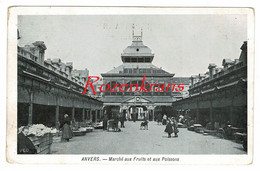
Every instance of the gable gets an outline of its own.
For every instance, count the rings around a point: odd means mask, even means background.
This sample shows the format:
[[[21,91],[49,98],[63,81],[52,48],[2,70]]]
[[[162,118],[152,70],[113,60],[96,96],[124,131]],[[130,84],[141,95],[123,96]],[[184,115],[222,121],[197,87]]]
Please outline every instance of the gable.
[[[123,102],[128,103],[149,103],[153,101],[144,98],[140,96],[137,96],[133,97]]]

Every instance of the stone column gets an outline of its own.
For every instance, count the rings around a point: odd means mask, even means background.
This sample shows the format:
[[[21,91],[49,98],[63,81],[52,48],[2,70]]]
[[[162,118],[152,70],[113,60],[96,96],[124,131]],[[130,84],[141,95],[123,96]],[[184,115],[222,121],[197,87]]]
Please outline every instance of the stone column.
[[[72,111],[72,120],[74,123],[75,119],[75,108],[73,106]]]
[[[91,123],[93,121],[92,118],[93,118],[92,113],[93,113],[92,110],[91,108],[89,112],[90,112],[90,117]]]
[[[89,110],[85,109],[85,114],[86,112],[85,119],[86,121],[88,117],[88,111]]]
[[[97,120],[100,119],[100,110],[97,110],[96,114],[97,112]]]
[[[197,99],[197,104],[196,113],[197,121],[198,123],[200,119],[199,118],[199,101]]]
[[[90,110],[87,110],[88,121],[89,119],[90,121],[91,116],[90,115]]]
[[[59,98],[57,94],[56,96],[56,100],[55,113],[55,126],[58,130],[59,129],[59,125],[60,127],[59,123],[60,125],[59,120]]]
[[[212,124],[213,120],[213,112],[212,101],[210,101],[210,121]]]
[[[29,92],[30,99],[29,104],[29,108],[28,115],[29,113],[28,120],[28,125],[32,125],[33,120],[32,122],[33,112],[33,92]]]
[[[55,110],[56,108],[55,112],[56,110],[55,114],[56,112],[55,117],[55,125],[56,129],[59,129],[60,124],[59,121],[59,105],[56,105],[56,106]]]
[[[154,110],[154,108],[152,111],[152,119],[155,121],[154,113],[155,115]]]
[[[233,112],[234,108],[233,105],[233,101],[234,97],[232,97],[231,102],[231,106],[229,108],[229,112],[230,114],[229,115],[231,124],[235,124],[233,123],[234,121],[233,116]]]
[[[83,108],[82,111],[82,120],[84,123],[85,119],[85,108]]]
[[[97,123],[98,110],[95,110],[95,123]]]

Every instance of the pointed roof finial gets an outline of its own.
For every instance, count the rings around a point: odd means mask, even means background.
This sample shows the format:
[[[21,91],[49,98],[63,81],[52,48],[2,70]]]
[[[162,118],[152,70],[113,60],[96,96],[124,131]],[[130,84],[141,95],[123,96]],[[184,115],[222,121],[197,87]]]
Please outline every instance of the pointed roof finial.
[[[21,38],[19,29],[17,29],[17,39],[19,40]]]
[[[143,35],[143,29],[141,27],[141,38]]]

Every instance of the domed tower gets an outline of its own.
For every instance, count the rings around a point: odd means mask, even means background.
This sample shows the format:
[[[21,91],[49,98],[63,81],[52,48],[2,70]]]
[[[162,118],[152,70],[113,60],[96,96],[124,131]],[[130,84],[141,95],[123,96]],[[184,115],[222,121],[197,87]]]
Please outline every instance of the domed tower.
[[[141,31],[141,35],[139,36],[134,35],[134,29],[132,35],[133,41],[132,39],[132,44],[125,49],[121,55],[121,60],[122,58],[123,63],[151,63],[154,57],[154,55],[149,47],[148,47],[143,44],[142,37],[142,29]]]
[[[120,106],[120,112],[131,114],[138,113],[138,118],[143,119],[141,115],[141,109],[145,110],[148,117],[154,118],[153,114],[156,106],[171,106],[173,101],[177,98],[174,96],[180,96],[182,92],[173,92],[174,88],[173,84],[179,83],[178,79],[174,80],[174,74],[166,71],[160,67],[155,66],[152,62],[154,58],[154,54],[150,48],[144,45],[142,40],[143,36],[142,29],[141,34],[135,35],[133,29],[132,36],[132,41],[131,45],[126,47],[121,55],[122,64],[105,73],[100,73],[103,78],[103,85],[106,84],[106,88],[110,90],[101,93],[102,98],[100,99],[104,102],[104,106],[108,106],[108,110],[112,109],[117,110],[116,107]],[[111,90],[116,84],[117,88]]]
[[[121,54],[121,59],[123,63],[123,64],[113,69],[106,73],[104,73],[100,74],[104,77],[109,76],[124,76],[122,75],[128,76],[141,77],[141,78],[145,75],[148,77],[156,77],[154,76],[163,77],[171,77],[175,76],[164,70],[160,67],[160,68],[152,64],[152,62],[154,58],[154,54],[153,54],[151,49],[148,47],[144,45],[142,40],[143,36],[142,29],[141,31],[141,35],[135,35],[133,29],[132,36],[132,43],[131,45],[126,47]]]

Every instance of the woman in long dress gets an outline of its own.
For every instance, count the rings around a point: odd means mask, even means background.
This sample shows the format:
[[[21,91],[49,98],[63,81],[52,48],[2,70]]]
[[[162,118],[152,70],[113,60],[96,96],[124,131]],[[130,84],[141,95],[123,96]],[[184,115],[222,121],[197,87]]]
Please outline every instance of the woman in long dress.
[[[157,120],[157,124],[160,125],[162,121],[162,114],[160,113],[159,112]]]
[[[64,120],[62,126],[62,139],[66,140],[68,143],[70,138],[71,139],[73,134],[71,129],[70,126],[70,119],[69,119],[67,114],[64,115]]]
[[[166,125],[167,123],[167,116],[168,115],[164,114],[162,122],[162,125]]]
[[[119,118],[118,114],[115,114],[114,117],[114,131],[117,131],[115,132],[119,131],[119,130],[118,126]]]
[[[178,124],[175,118],[172,119],[174,131],[175,137],[178,137],[178,134],[177,133],[179,132],[178,128]]]
[[[120,114],[120,124],[121,128],[125,128],[124,124],[125,118],[125,113],[123,112],[121,113]]]
[[[171,138],[171,134],[174,132],[173,127],[173,122],[169,119],[167,122],[166,129],[165,127],[165,132],[169,133],[168,134],[168,138]]]

